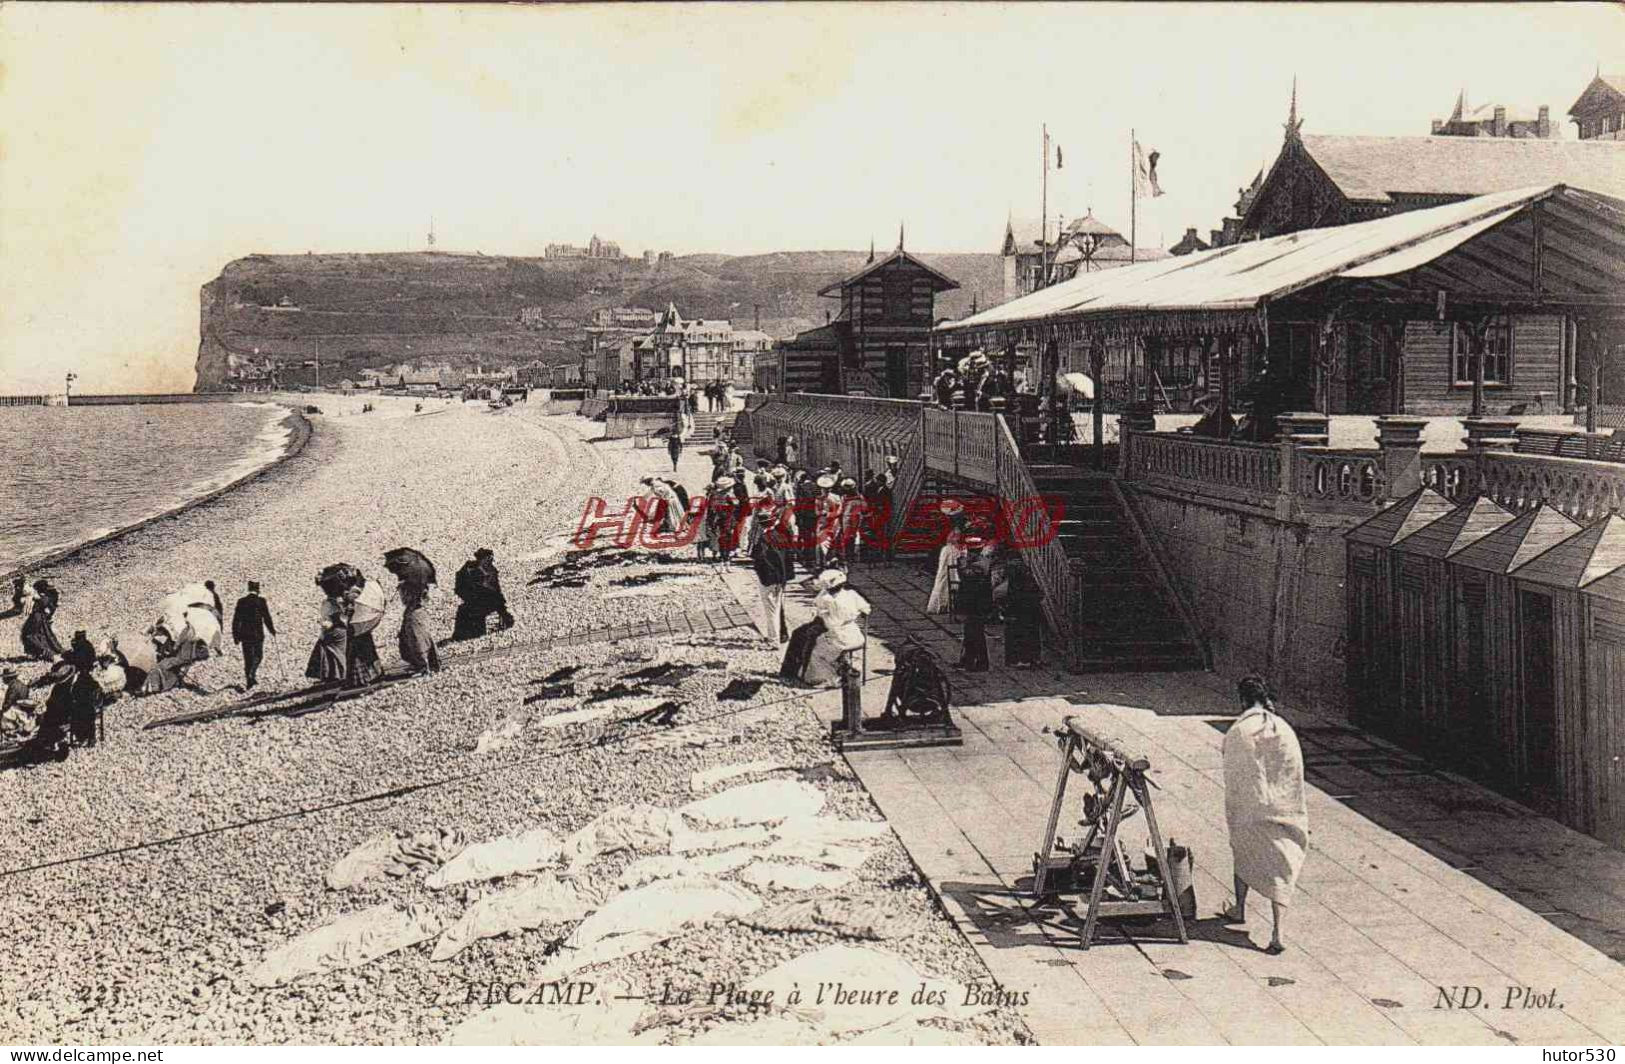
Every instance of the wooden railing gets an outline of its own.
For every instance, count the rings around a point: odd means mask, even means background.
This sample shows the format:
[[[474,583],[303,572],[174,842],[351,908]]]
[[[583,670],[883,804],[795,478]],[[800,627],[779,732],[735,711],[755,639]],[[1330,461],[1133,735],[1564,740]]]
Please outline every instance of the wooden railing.
[[[1273,509],[1280,484],[1280,449],[1274,445],[1229,442],[1185,434],[1163,433],[1137,433],[1129,453],[1128,476],[1136,480],[1267,510]]]
[[[1613,511],[1625,511],[1625,467],[1618,463],[1493,451],[1478,457],[1477,489],[1482,495],[1514,512],[1530,510],[1543,503],[1582,523],[1598,519]]]
[[[1478,464],[1475,457],[1465,452],[1452,452],[1441,454],[1421,454],[1422,471],[1421,476],[1422,484],[1453,501],[1464,501],[1473,495],[1476,489],[1478,470]]]
[[[1010,510],[1009,517],[1023,525],[1010,530],[1020,542],[1040,541],[1039,545],[1020,548],[1023,556],[1043,593],[1043,611],[1056,638],[1054,644],[1065,648],[1069,657],[1075,658],[1079,652],[1073,620],[1082,608],[1080,572],[1074,570],[1057,535],[1040,535],[1044,530],[1037,527],[1037,522],[1048,522],[1052,533],[1058,517],[1046,508],[1042,512],[1032,508],[1026,501],[1040,499],[1041,495],[1020,452],[1014,436],[1002,415],[980,415],[993,418],[995,423],[994,476],[996,495]]]
[[[926,467],[930,470],[991,487],[998,487],[998,415],[990,413],[964,412],[924,406],[922,416]]]

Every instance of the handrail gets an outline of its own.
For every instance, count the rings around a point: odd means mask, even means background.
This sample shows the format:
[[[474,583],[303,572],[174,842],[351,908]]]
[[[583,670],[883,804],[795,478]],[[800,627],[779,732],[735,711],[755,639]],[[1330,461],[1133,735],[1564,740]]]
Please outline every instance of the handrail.
[[[1078,652],[1072,620],[1081,608],[1081,593],[1068,558],[1058,536],[1051,535],[1037,546],[1023,548],[1034,576],[1043,592],[1043,611],[1060,646],[1072,657]],[[1042,497],[1020,452],[1015,439],[1003,415],[992,414],[996,426],[995,475],[997,496],[1005,506],[1022,506],[1025,501]],[[1053,515],[1046,504],[1045,520],[1053,520]],[[1023,516],[1029,511],[1023,509],[1018,512]]]

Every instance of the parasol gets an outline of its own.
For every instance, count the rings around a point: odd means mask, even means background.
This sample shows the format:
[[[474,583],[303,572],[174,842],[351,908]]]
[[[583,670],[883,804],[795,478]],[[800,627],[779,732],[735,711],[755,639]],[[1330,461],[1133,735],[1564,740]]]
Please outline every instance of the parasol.
[[[351,629],[354,634],[365,634],[377,627],[385,611],[386,605],[385,591],[379,581],[367,581],[360,587],[359,594],[354,603],[351,615]]]
[[[1095,399],[1095,384],[1089,376],[1080,372],[1057,373],[1057,383],[1062,391],[1080,396],[1085,399],[1091,400]]]
[[[191,583],[160,599],[158,621],[171,635],[177,644],[193,641],[202,644],[212,644],[222,632],[220,618],[214,613],[212,594],[200,583]]]
[[[387,570],[396,576],[400,582],[426,588],[436,584],[436,571],[432,562],[420,552],[411,548],[397,548],[387,552],[384,556],[384,565]]]

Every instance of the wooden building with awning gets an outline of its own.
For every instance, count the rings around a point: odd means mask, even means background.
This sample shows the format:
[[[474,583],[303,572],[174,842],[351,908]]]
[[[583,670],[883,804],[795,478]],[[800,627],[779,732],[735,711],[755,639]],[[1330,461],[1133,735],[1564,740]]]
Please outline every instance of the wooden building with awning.
[[[1011,355],[1021,343],[1037,342],[1043,354],[1042,388],[1051,395],[1057,373],[1082,370],[1103,384],[1104,404],[1175,406],[1165,381],[1183,378],[1227,415],[1244,383],[1268,379],[1280,408],[1336,413],[1483,414],[1572,408],[1574,383],[1607,369],[1625,323],[1625,200],[1560,183],[1498,193],[1359,223],[1299,232],[1106,271],[1089,273],[935,329],[938,350],[952,358],[979,347],[992,358]],[[1112,359],[1123,367],[1120,376],[1106,371]]]

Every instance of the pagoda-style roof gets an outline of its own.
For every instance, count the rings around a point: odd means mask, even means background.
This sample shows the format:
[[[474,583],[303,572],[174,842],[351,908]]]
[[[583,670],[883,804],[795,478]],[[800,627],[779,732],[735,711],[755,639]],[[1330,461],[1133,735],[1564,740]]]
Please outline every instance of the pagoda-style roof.
[[[1422,488],[1347,531],[1344,536],[1348,541],[1387,548],[1455,509],[1450,501],[1431,488]]]
[[[933,291],[945,291],[960,288],[959,283],[900,248],[886,257],[866,265],[863,269],[843,280],[830,285],[819,291],[820,296],[839,295],[840,290],[860,282],[871,274],[898,264],[911,265],[926,274],[933,281]]]
[[[1514,576],[1520,581],[1567,589],[1583,588],[1611,572],[1625,566],[1625,518],[1617,514],[1611,514],[1595,524],[1581,531],[1548,550],[1517,570]]]
[[[1453,555],[1450,560],[1453,564],[1486,572],[1504,574],[1518,568],[1577,532],[1580,526],[1558,511],[1543,504],[1536,509],[1523,514]]]
[[[1471,545],[1514,519],[1514,515],[1488,498],[1480,496],[1417,530],[1399,543],[1396,549],[1408,554],[1437,559],[1444,559]]]
[[[1589,597],[1607,599],[1614,602],[1625,604],[1625,567],[1613,571],[1586,586],[1585,591]]]

